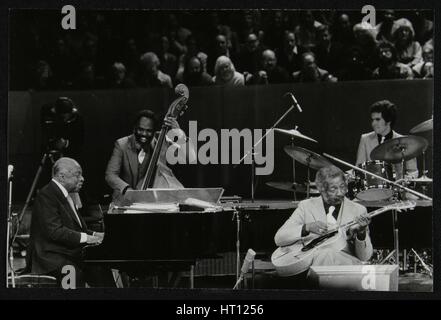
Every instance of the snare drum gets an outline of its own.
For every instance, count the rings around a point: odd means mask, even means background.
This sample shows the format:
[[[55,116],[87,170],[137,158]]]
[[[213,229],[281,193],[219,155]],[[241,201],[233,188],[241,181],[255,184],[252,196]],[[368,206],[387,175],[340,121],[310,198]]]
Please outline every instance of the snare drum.
[[[363,172],[355,171],[357,183],[356,182],[357,189],[356,196],[359,200],[368,201],[381,201],[390,199],[393,196],[394,192],[391,185],[386,182],[382,180],[369,175]],[[365,162],[359,165],[360,168],[389,180],[393,181],[393,176],[392,165],[378,160]]]

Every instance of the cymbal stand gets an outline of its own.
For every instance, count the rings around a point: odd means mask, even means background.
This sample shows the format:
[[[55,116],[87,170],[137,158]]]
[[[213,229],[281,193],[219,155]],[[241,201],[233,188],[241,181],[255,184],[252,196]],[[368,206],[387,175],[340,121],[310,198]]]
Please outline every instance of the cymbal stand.
[[[296,182],[296,177],[295,162],[296,162],[294,158],[292,158],[293,179],[294,193],[294,201],[297,201]],[[294,137],[291,137],[291,144],[294,148]],[[295,128],[297,129],[297,125]]]
[[[240,274],[240,237],[241,221],[240,212],[238,208],[234,207],[233,217],[233,221],[235,218],[236,224],[236,282],[239,278]]]
[[[255,160],[255,156],[254,147],[252,148],[251,159],[251,202],[254,203],[255,195],[254,197],[255,192],[256,176],[255,172],[256,172]]]
[[[254,151],[255,149],[263,140],[270,132],[273,132],[275,127],[277,127],[280,122],[295,108],[296,108],[296,104],[293,104],[273,125],[269,130],[266,130],[266,132],[252,147],[235,165],[234,168],[235,168],[245,160],[248,156],[252,155],[252,159],[251,163],[253,168],[252,169],[252,174],[251,185],[252,183],[251,189],[252,187],[251,201],[254,202],[255,176],[255,163],[253,159],[255,154]]]
[[[425,263],[424,261],[413,248],[411,250],[415,256],[421,263],[424,269],[428,272],[430,277],[433,278],[433,268],[432,268]]]
[[[54,153],[55,155],[56,151],[52,150],[45,152],[40,162],[40,164],[33,180],[30,191],[29,192],[26,199],[25,204],[18,217],[17,225],[17,229],[12,240],[12,244],[13,243],[18,233],[18,230],[24,215],[34,193],[37,183],[42,172],[47,159],[51,160],[52,164],[55,162],[54,157]]]
[[[10,234],[12,231],[13,218],[12,207],[12,174],[9,178],[8,199],[8,203],[7,226],[6,249],[6,287],[9,288],[9,273],[11,280],[12,288],[15,288],[15,277],[14,266],[13,245],[13,241],[10,236]]]
[[[398,266],[399,268],[399,236],[398,219],[398,215],[397,210],[392,210],[392,221],[394,240],[394,249],[396,257],[395,259],[396,263]]]
[[[308,199],[310,196],[310,168],[311,156],[310,154],[306,160],[307,162],[307,191],[306,198]]]
[[[402,178],[406,177],[405,176],[405,168],[404,153],[405,148],[401,147],[400,148],[402,156],[401,163],[402,174]]]
[[[427,150],[423,150],[422,154],[423,158],[422,167],[422,174],[421,178],[429,178],[426,175],[426,166],[425,161],[426,163],[425,151]],[[426,195],[427,195],[427,186],[424,182],[422,185],[422,193]]]

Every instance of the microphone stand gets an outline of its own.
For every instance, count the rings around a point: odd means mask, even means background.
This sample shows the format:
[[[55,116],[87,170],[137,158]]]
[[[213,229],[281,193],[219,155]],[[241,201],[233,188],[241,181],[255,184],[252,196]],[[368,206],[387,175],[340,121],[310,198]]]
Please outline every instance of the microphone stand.
[[[8,203],[7,226],[6,249],[6,288],[10,287],[9,286],[9,271],[10,273],[12,288],[15,288],[15,277],[14,268],[13,245],[13,241],[11,241],[10,236],[12,232],[12,220],[13,216],[12,211],[12,177],[13,179],[12,172],[10,177],[8,177],[9,181],[8,196]]]
[[[251,159],[252,170],[251,185],[252,192],[251,193],[251,202],[254,202],[255,180],[255,163],[254,154],[255,156],[254,150],[270,132],[274,131],[274,128],[278,126],[278,125],[296,106],[296,104],[293,104],[273,125],[253,146],[239,161],[234,167],[235,168],[240,164],[250,155],[252,156]]]
[[[234,207],[233,219],[237,220],[236,221],[236,280],[239,281],[240,269],[240,231],[241,225],[240,210],[238,207]]]

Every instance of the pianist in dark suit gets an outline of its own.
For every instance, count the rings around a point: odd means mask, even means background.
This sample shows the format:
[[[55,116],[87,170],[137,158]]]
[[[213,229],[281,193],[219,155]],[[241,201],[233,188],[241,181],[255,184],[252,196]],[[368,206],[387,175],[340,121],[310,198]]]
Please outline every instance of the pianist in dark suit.
[[[126,190],[138,190],[142,188],[142,183],[148,167],[156,142],[154,135],[156,126],[156,121],[155,114],[149,110],[143,110],[138,113],[133,126],[133,134],[119,139],[115,142],[113,151],[106,170],[105,179],[109,186],[114,190],[113,195],[113,200],[125,194]],[[183,188],[183,186],[174,175],[172,170],[167,165],[165,154],[170,143],[167,139],[161,150],[158,162],[154,183],[154,188]],[[179,141],[186,141],[185,134],[180,128],[176,118],[169,117],[164,120],[164,124],[168,125],[171,129],[178,133]],[[187,147],[184,145],[179,146],[177,143],[172,143],[176,147]]]
[[[39,191],[34,203],[30,234],[30,241],[27,267],[32,273],[37,274],[51,275],[60,280],[63,266],[70,265],[75,267],[78,287],[84,285],[84,280],[82,262],[82,248],[88,244],[98,244],[103,240],[104,234],[91,231],[87,227],[72,199],[70,193],[78,192],[82,187],[84,180],[81,167],[73,158],[60,158],[54,165],[52,171],[52,180]]]

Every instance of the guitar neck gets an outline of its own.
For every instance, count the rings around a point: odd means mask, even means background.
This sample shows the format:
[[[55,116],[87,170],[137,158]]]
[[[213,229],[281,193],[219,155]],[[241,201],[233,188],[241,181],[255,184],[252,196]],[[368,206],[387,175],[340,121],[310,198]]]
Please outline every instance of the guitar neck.
[[[383,207],[385,208],[381,208],[374,211],[369,214],[370,218],[372,218],[385,212],[396,209],[397,208],[389,207]],[[350,227],[358,223],[354,220],[351,221],[346,223],[331,231],[337,231],[337,230]]]

